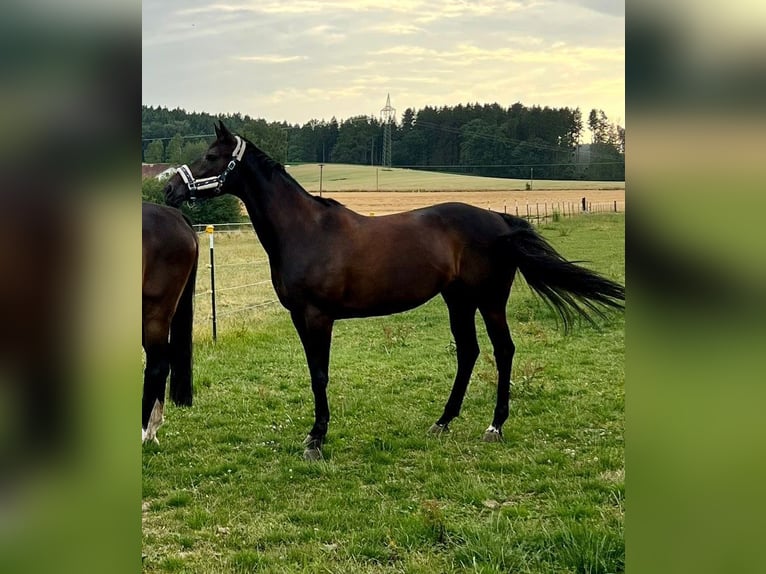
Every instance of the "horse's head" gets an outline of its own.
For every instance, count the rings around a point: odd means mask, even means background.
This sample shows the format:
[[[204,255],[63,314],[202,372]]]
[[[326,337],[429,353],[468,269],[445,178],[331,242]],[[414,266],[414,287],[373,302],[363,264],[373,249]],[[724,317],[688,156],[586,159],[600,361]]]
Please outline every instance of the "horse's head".
[[[218,196],[228,191],[231,181],[230,175],[235,169],[242,157],[246,146],[245,140],[233,134],[219,120],[219,124],[215,126],[216,140],[212,142],[203,157],[188,165],[181,166],[178,170],[169,180],[164,190],[166,203],[175,207],[180,206],[184,201]]]

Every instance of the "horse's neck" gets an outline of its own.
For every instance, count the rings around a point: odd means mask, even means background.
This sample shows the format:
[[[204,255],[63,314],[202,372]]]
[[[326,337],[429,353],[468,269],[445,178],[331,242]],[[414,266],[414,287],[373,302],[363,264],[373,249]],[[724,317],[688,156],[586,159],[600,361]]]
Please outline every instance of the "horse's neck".
[[[257,235],[270,258],[279,257],[281,248],[290,234],[298,230],[307,231],[313,218],[313,211],[320,207],[308,194],[295,186],[280,174],[274,173],[269,181],[259,174],[251,180],[245,193],[241,196]]]

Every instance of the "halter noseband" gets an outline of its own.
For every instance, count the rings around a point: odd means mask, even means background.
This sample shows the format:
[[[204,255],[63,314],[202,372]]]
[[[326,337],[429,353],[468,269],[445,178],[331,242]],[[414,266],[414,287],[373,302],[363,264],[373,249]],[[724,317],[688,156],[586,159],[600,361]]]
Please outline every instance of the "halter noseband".
[[[184,164],[178,168],[178,173],[186,185],[189,191],[189,200],[192,201],[196,200],[195,192],[213,189],[217,192],[220,190],[228,175],[233,171],[244,155],[246,144],[243,139],[235,135],[236,145],[232,153],[232,158],[224,171],[220,175],[197,179],[194,178],[188,165]]]

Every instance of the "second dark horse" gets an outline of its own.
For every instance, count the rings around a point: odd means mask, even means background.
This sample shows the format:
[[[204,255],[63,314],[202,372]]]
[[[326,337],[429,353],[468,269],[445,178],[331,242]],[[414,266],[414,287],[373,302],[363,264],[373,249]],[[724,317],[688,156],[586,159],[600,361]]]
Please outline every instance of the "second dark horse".
[[[244,202],[256,232],[269,258],[273,286],[283,306],[288,309],[305,351],[315,402],[315,422],[305,441],[307,459],[320,458],[330,419],[327,391],[332,326],[337,319],[391,314],[415,308],[440,293],[447,305],[457,353],[457,372],[449,400],[431,432],[444,432],[459,412],[479,350],[475,327],[475,312],[480,311],[493,346],[498,374],[497,397],[493,419],[483,438],[489,441],[500,440],[509,411],[511,365],[515,350],[506,319],[506,306],[517,269],[532,288],[558,311],[567,327],[577,314],[590,318],[590,311],[601,315],[604,308],[623,308],[625,287],[564,259],[523,219],[459,203],[447,203],[383,217],[367,217],[351,211],[335,201],[316,197],[306,192],[283,168],[250,142],[230,132],[221,122],[216,128],[216,138],[203,157],[173,176],[165,189],[166,202],[176,206],[189,199],[232,193]]]
[[[156,433],[163,421],[167,378],[170,373],[170,397],[176,405],[191,406],[193,397],[192,360],[193,356],[192,336],[194,295],[198,256],[198,240],[189,220],[178,210],[166,206],[142,203],[142,344],[146,353],[142,406],[142,442],[156,440]]]

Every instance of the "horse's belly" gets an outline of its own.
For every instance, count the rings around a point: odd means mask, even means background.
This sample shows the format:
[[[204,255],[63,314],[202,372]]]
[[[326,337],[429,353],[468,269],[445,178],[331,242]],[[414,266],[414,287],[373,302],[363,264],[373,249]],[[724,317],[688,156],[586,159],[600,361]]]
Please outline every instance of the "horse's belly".
[[[370,316],[383,315],[410,310],[424,303],[441,291],[444,282],[440,276],[422,274],[396,278],[392,277],[360,278],[347,284],[342,300],[342,308],[353,316]]]
[[[419,298],[395,299],[384,299],[378,300],[373,303],[357,301],[349,301],[336,313],[339,318],[365,317],[382,316],[407,311],[417,307],[432,298],[437,293],[435,292],[427,296]]]

